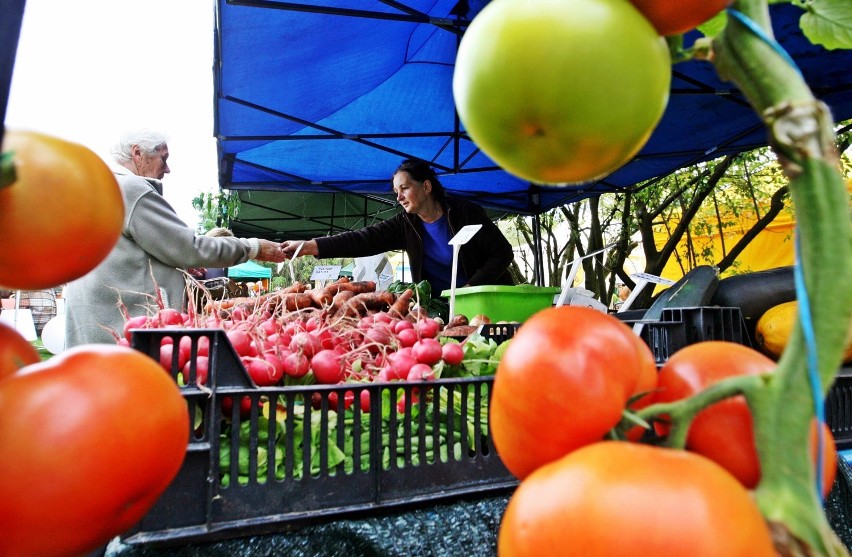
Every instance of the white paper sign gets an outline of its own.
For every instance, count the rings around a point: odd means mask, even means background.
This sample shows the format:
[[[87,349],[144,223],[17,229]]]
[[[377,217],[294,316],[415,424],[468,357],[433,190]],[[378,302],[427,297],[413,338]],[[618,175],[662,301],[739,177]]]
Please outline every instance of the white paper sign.
[[[339,276],[341,265],[316,265],[313,269],[310,277],[311,281],[315,281],[336,280]]]
[[[461,228],[457,234],[447,243],[450,245],[465,245],[482,227],[481,223],[476,225],[467,225]]]
[[[458,258],[460,247],[465,244],[483,227],[480,223],[476,225],[467,225],[461,228],[457,234],[447,243],[453,247],[453,254],[451,280],[451,292],[449,304],[449,320],[451,321],[455,315],[455,295],[457,278]]]
[[[642,280],[653,283],[667,285],[672,285],[676,282],[668,279],[667,279],[654,275],[642,272],[631,275],[631,277],[637,280]]]

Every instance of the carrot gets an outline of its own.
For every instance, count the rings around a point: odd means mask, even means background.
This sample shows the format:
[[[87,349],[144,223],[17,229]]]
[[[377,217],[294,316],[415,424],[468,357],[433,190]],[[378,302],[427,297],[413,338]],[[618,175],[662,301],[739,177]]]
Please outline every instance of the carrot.
[[[394,303],[395,299],[394,294],[388,291],[383,291],[379,292],[369,292],[356,294],[343,305],[336,315],[353,316],[364,316],[369,310],[379,311],[386,310]]]
[[[295,311],[307,308],[314,307],[311,294],[307,292],[295,292],[284,295],[281,299],[283,307],[286,311]]]
[[[332,314],[340,310],[341,307],[350,299],[356,295],[353,291],[343,290],[334,295],[332,300],[330,310]]]
[[[414,289],[407,289],[398,295],[388,311],[393,317],[403,317],[408,313],[411,300],[414,294]]]
[[[334,295],[328,288],[311,289],[307,291],[310,295],[314,305],[320,308],[324,308],[332,303]]]
[[[333,283],[327,287],[335,293],[342,291],[351,291],[357,294],[364,293],[375,292],[376,288],[376,284],[375,281],[353,281],[355,282],[337,283]]]

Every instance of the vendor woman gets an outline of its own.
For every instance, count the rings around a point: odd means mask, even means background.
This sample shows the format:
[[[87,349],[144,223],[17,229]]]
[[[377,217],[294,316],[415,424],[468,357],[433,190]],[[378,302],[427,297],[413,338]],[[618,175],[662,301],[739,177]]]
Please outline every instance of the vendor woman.
[[[514,257],[511,245],[481,207],[465,200],[447,197],[444,189],[430,165],[422,160],[406,159],[392,175],[393,190],[403,211],[389,219],[361,229],[306,241],[289,241],[282,244],[286,256],[291,259],[297,250],[299,255],[312,255],[319,258],[365,257],[391,251],[404,250],[408,256],[413,282],[429,281],[434,297],[451,286],[453,247],[447,243],[463,226],[479,224],[483,226],[460,250],[456,286],[503,285],[513,284],[509,269]]]

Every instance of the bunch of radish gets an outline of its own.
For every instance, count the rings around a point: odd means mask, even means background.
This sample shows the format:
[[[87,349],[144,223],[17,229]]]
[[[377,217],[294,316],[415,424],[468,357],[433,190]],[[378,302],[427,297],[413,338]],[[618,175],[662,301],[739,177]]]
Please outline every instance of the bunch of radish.
[[[398,294],[341,290],[348,301],[361,297],[357,305],[347,304],[334,308],[333,301],[336,295],[326,286],[321,294],[308,290],[297,292],[325,304],[321,307],[310,306],[292,310],[284,300],[294,292],[281,293],[211,308],[199,313],[182,313],[164,308],[148,316],[128,318],[121,343],[129,342],[132,329],[222,329],[253,382],[260,387],[301,384],[334,384],[360,382],[429,381],[439,378],[444,366],[458,366],[464,358],[463,346],[454,340],[438,340],[442,327],[437,320],[409,308],[412,291]],[[200,336],[193,359],[191,337],[163,337],[160,348],[160,363],[168,371],[177,375],[181,383],[206,384],[208,376],[209,338]]]

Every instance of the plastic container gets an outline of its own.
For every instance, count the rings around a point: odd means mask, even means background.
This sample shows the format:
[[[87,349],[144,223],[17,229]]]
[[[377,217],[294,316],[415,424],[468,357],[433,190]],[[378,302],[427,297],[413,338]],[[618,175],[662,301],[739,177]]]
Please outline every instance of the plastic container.
[[[826,422],[832,431],[838,451],[847,451],[852,450],[852,366],[847,365],[841,368],[832,385],[825,400],[825,406]]]
[[[542,287],[530,285],[517,285],[515,286],[484,286],[457,288],[455,292],[455,313],[465,315],[469,318],[482,314],[487,316],[493,321],[513,321],[522,322],[536,312],[553,305],[554,295],[561,291],[559,287]],[[449,298],[452,291],[446,290],[440,295]]]
[[[180,387],[193,419],[186,457],[179,474],[155,505],[134,529],[122,536],[123,543],[165,546],[275,532],[344,515],[362,514],[473,494],[508,492],[518,484],[497,455],[488,432],[488,399],[493,378],[445,379],[427,383],[381,383],[258,388],[251,380],[223,331],[217,330],[134,330],[132,346],[157,359],[162,338],[170,335],[176,344],[185,336],[192,340],[188,386]],[[205,336],[209,340],[208,382],[200,388],[195,385],[198,341]],[[170,374],[178,377],[176,360]],[[406,395],[404,403],[395,403],[401,394]],[[368,399],[362,410],[362,396]]]
[[[676,351],[688,345],[703,341],[720,340],[751,346],[751,344],[740,309],[733,307],[707,307],[668,308],[663,310],[659,320],[627,319],[623,321],[629,325],[642,324],[640,336],[651,349],[657,363],[662,364]]]

